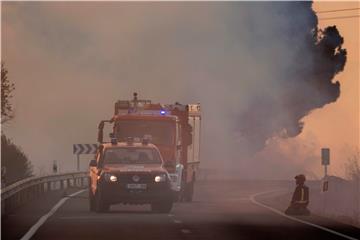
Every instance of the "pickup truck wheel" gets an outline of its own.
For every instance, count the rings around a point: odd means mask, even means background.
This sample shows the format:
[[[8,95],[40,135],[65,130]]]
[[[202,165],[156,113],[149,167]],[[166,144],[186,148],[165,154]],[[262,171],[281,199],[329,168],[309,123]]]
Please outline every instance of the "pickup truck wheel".
[[[163,201],[165,202],[153,203],[151,204],[151,208],[153,212],[160,213],[169,213],[171,210],[173,206],[173,201]]]
[[[186,180],[182,180],[181,183],[181,189],[180,189],[178,201],[181,202],[187,201],[186,200],[187,185],[185,181]],[[182,178],[184,179],[184,177]]]
[[[99,213],[104,212],[105,212],[109,211],[110,205],[105,202],[102,196],[101,191],[97,190],[99,191],[96,191],[95,196],[95,211]]]
[[[185,194],[184,198],[186,202],[192,202],[193,198],[194,190],[194,180],[191,181],[191,182],[186,185],[185,193],[184,196]]]
[[[89,189],[89,210],[91,211],[95,211],[95,200],[93,195],[91,189]]]

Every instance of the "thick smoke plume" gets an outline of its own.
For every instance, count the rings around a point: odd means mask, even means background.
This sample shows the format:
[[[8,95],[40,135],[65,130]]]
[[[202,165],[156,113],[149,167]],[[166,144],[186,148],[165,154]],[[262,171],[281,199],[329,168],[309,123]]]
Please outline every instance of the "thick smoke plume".
[[[272,94],[254,96],[245,110],[241,114],[239,121],[240,130],[244,136],[257,151],[264,146],[266,140],[274,136],[286,137],[294,137],[300,134],[303,128],[304,124],[301,119],[314,109],[320,108],[329,103],[336,101],[340,94],[340,83],[337,81],[333,82],[334,76],[345,68],[346,56],[346,50],[342,49],[343,39],[335,26],[328,27],[322,31],[317,29],[317,18],[309,3],[290,3],[285,9],[296,7],[299,11],[288,11],[288,13],[282,12],[289,15],[288,19],[290,23],[291,30],[289,35],[281,37],[286,37],[290,47],[289,51],[293,52],[293,61],[286,65],[284,72],[277,82],[280,92],[275,96]],[[307,21],[301,21],[296,17],[292,18],[289,16],[297,12],[307,16]],[[280,61],[287,61],[287,59],[280,59]]]

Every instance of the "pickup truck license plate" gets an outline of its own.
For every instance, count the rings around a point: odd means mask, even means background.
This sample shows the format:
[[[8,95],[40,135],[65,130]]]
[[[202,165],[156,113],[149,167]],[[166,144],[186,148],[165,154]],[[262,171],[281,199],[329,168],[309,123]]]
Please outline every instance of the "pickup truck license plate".
[[[147,185],[145,184],[127,184],[127,188],[130,189],[146,189],[147,187]]]

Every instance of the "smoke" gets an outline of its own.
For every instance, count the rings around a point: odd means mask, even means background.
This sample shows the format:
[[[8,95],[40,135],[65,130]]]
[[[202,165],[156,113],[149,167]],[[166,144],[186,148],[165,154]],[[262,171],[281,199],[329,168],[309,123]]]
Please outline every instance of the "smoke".
[[[277,136],[283,138],[294,137],[300,134],[304,126],[302,119],[314,109],[323,107],[326,104],[336,101],[340,94],[340,84],[338,81],[332,82],[335,75],[344,69],[346,58],[346,50],[342,49],[343,39],[335,26],[328,27],[322,31],[317,29],[317,18],[309,3],[291,3],[286,6],[281,13],[286,14],[289,22],[288,31],[278,38],[288,42],[281,51],[287,51],[294,55],[292,59],[277,59],[285,64],[281,76],[274,79],[269,75],[269,81],[273,80],[277,87],[276,92],[252,96],[247,108],[240,115],[239,124],[239,128],[243,135],[250,143],[256,151],[262,149],[266,141],[273,136]],[[305,22],[298,18],[299,15],[308,17]]]
[[[253,175],[262,170],[262,177],[275,174],[267,170],[277,162],[272,158],[265,159],[267,164],[252,161],[254,153],[262,149],[268,139],[275,137],[285,138],[297,136],[303,127],[302,118],[311,111],[337,99],[340,93],[338,82],[332,82],[332,78],[345,67],[346,51],[340,48],[343,41],[335,27],[330,27],[321,32],[317,32],[317,18],[309,2],[132,2],[4,2],[3,6],[2,37],[3,50],[2,57],[8,67],[10,77],[16,84],[14,99],[16,118],[7,126],[6,133],[28,153],[36,168],[49,168],[54,159],[59,163],[61,172],[73,170],[76,165],[71,150],[74,143],[95,143],[97,125],[100,120],[110,118],[113,113],[113,105],[116,100],[130,98],[133,91],[139,92],[139,97],[163,103],[179,102],[184,103],[200,102],[202,106],[202,167],[214,167],[226,169],[237,169],[238,175]],[[285,173],[296,167],[289,158],[288,166],[283,166]],[[277,176],[287,176],[279,167]],[[81,166],[85,169],[88,162],[84,161]]]

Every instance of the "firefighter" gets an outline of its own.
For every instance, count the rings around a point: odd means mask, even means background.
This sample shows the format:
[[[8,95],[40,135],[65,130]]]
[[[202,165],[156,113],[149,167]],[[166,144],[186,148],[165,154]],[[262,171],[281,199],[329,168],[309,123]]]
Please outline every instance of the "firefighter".
[[[310,211],[307,208],[307,207],[309,203],[309,188],[304,184],[306,179],[305,175],[301,174],[296,176],[295,175],[296,185],[297,185],[293,194],[292,199],[290,205],[285,212],[285,214],[290,215],[310,215]]]

